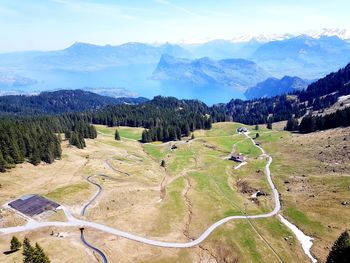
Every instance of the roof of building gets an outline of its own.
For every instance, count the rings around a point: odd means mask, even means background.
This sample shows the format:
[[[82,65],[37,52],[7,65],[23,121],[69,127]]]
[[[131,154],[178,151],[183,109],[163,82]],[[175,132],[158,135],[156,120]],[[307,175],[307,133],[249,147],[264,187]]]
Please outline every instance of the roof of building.
[[[228,159],[239,162],[243,162],[244,161],[244,157],[239,155],[237,156],[233,155]]]
[[[32,216],[40,214],[45,211],[48,210],[54,209],[60,206],[59,204],[38,195],[27,195],[9,203],[9,206],[28,216]]]

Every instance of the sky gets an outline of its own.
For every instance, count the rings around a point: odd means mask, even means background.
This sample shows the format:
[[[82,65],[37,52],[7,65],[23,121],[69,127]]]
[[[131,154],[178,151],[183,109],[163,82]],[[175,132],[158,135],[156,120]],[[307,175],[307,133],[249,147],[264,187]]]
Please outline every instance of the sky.
[[[0,52],[6,52],[24,50],[52,50],[65,48],[76,42],[85,42],[102,45],[109,44],[114,45],[129,42],[170,42],[174,43],[185,42],[195,42],[216,39],[231,39],[238,36],[245,35],[296,33],[325,28],[350,28],[350,21],[348,13],[350,9],[350,0],[344,0],[179,0],[102,0],[98,1],[72,0],[0,0]]]

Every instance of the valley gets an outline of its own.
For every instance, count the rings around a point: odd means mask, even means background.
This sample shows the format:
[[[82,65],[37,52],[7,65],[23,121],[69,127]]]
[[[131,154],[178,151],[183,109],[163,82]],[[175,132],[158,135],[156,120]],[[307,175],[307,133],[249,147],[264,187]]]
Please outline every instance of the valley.
[[[194,132],[194,139],[186,138],[177,142],[140,144],[137,140],[141,138],[142,128],[119,127],[121,141],[114,141],[114,129],[96,125],[98,136],[96,140],[86,140],[88,146],[83,150],[74,149],[64,141],[62,159],[50,165],[40,164],[37,168],[26,162],[1,175],[1,204],[29,193],[39,194],[61,204],[70,209],[76,218],[95,222],[155,240],[164,241],[188,242],[202,234],[205,229],[215,222],[227,216],[262,214],[271,212],[274,207],[274,199],[264,173],[265,160],[256,146],[243,134],[237,134],[236,129],[242,125],[235,123],[216,123],[211,130],[199,130]],[[277,124],[273,131],[260,127],[258,141],[273,160],[271,167],[272,178],[281,195],[282,209],[281,214],[315,240],[311,252],[322,263],[332,243],[346,225],[349,211],[340,203],[350,196],[348,170],[349,153],[347,147],[349,128],[342,128],[306,135],[293,134],[279,129]],[[226,223],[215,230],[198,246],[183,249],[154,247],[86,227],[84,231],[86,240],[102,251],[110,262],[188,262],[279,262],[281,258],[287,261],[309,262],[298,241],[290,230],[279,221],[277,216],[267,218],[234,220]],[[101,259],[80,242],[80,232],[78,227],[49,227],[17,234],[20,238],[25,235],[41,243],[53,262],[69,262],[75,258],[75,263]],[[23,225],[23,219],[3,208],[1,215],[1,227]],[[95,195],[96,187],[85,180],[88,176],[102,187],[102,192],[87,210],[85,216],[80,215],[81,208]],[[241,153],[248,163],[236,170],[238,163],[226,159],[231,152],[235,154]],[[47,213],[37,220],[64,221],[65,216],[61,212]],[[11,262],[22,259],[20,253],[0,256],[1,262]],[[1,235],[0,242],[1,250],[6,250],[11,235]],[[250,196],[258,190],[268,194],[252,200]],[[57,249],[65,250],[60,257],[54,257]],[[254,127],[247,126],[251,131],[251,137],[255,135]],[[92,176],[100,173],[109,177]],[[166,165],[161,166],[162,159]]]

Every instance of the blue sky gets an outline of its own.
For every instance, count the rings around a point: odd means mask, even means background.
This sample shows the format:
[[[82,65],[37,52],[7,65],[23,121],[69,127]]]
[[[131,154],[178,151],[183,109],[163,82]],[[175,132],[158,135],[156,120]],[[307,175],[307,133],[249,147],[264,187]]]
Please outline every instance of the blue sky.
[[[224,38],[229,39],[239,35],[252,34],[294,33],[325,28],[350,28],[350,21],[348,13],[350,9],[350,0],[344,0],[233,0],[229,1],[219,0],[129,0],[124,1],[110,0],[91,1],[77,0],[0,0],[0,52],[23,50],[49,50],[65,48],[75,42],[86,42],[98,44],[118,44],[132,41],[149,42],[173,42]]]

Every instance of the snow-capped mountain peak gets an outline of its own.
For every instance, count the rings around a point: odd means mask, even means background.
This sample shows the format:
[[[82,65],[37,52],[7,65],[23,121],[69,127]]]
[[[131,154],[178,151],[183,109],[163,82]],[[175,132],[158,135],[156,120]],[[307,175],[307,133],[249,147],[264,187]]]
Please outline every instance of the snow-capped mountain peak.
[[[326,36],[336,36],[344,40],[350,40],[350,29],[348,28],[349,29],[343,28],[345,29],[333,28],[324,28],[321,30],[312,32],[311,31],[309,35],[315,38],[318,38]]]
[[[235,37],[230,40],[235,43],[254,41],[264,43],[272,41],[280,40],[284,40],[288,39],[302,35],[307,36],[318,39],[322,37],[325,37],[336,36],[344,40],[350,40],[350,28],[346,28],[342,29],[338,28],[324,28],[320,30],[311,30],[309,31],[292,34],[286,33],[288,34],[271,34],[249,35],[244,35]]]
[[[283,40],[288,39],[294,36],[295,35],[289,34],[260,34],[258,35],[244,35],[232,38],[231,41],[234,43],[246,42],[253,41],[264,43],[271,41],[278,40]]]

